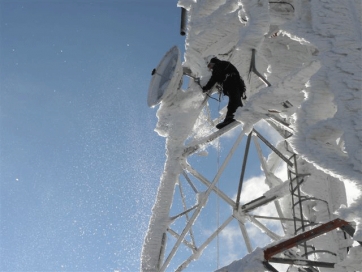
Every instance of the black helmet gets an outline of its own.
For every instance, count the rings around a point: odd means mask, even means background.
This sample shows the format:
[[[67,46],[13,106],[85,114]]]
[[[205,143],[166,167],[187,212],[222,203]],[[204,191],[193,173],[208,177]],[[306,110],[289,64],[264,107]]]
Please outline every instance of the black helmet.
[[[214,57],[210,60],[209,64],[212,63],[216,63],[220,61],[218,58]]]

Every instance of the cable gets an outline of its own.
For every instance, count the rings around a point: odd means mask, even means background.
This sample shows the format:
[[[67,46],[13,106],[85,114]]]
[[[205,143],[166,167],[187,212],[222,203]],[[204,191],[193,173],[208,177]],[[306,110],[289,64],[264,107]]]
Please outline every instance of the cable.
[[[207,93],[205,94],[210,98],[220,102],[220,98],[219,96],[219,100],[211,96]]]
[[[219,199],[218,195],[216,195],[217,199],[217,229],[219,228],[220,224],[220,206]],[[220,138],[218,139],[217,150],[217,172],[219,171],[220,165]],[[220,261],[219,254],[220,256],[219,247],[220,249],[219,233],[217,235],[217,269],[219,269],[219,263]],[[218,108],[218,112],[220,112],[220,99],[219,101]],[[217,186],[218,191],[219,189],[219,181],[216,186]]]

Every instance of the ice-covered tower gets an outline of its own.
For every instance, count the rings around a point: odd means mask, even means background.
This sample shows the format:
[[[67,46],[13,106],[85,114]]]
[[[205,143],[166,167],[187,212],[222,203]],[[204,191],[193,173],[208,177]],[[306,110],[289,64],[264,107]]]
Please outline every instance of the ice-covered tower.
[[[178,5],[187,13],[186,49],[182,65],[177,47],[172,48],[153,72],[148,101],[150,107],[160,104],[157,114],[158,120],[156,131],[166,139],[167,158],[142,251],[141,271],[213,271],[239,258],[221,271],[362,271],[362,200],[361,196],[362,178],[362,113],[361,109],[362,57],[361,5],[359,0],[328,1],[314,0],[292,0],[278,1],[256,0],[179,0]],[[237,121],[218,131],[214,127],[219,115],[217,108],[202,92],[194,78],[200,78],[202,86],[210,76],[204,60],[209,54],[234,63],[247,84],[248,99],[236,113]],[[344,184],[353,185],[360,195],[349,205]],[[190,78],[186,91],[182,89],[182,78]],[[220,109],[221,118],[225,109]]]

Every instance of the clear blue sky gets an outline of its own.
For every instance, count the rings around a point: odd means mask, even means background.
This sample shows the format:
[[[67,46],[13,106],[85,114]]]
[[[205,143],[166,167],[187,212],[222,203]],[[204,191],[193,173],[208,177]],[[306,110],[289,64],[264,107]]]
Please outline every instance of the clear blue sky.
[[[0,234],[0,271],[112,271],[118,269],[122,271],[138,271],[141,248],[164,162],[164,140],[153,131],[156,123],[155,110],[147,107],[147,94],[151,71],[158,63],[166,51],[174,45],[183,50],[184,38],[179,35],[180,13],[176,0],[142,1],[42,0],[10,1],[0,0],[0,130],[0,204],[1,219]]]
[[[179,33],[181,11],[177,6],[177,0],[130,1],[122,0],[69,0],[65,1],[47,0],[8,1],[0,0],[0,205],[0,271],[14,272],[19,271],[139,271],[141,249],[165,160],[165,139],[158,136],[154,131],[156,123],[156,109],[147,108],[147,94],[152,70],[171,47],[176,44],[183,52],[185,39]],[[216,161],[211,158],[205,162],[199,162],[199,167],[216,172]],[[209,266],[201,265],[204,270],[215,268],[215,255],[205,255]],[[213,115],[217,115],[218,102],[210,101]],[[260,174],[260,164],[250,163],[252,171]],[[242,154],[236,157],[239,176]],[[216,216],[213,209],[207,221]],[[229,150],[224,144],[222,150]],[[201,225],[201,229],[209,224]]]

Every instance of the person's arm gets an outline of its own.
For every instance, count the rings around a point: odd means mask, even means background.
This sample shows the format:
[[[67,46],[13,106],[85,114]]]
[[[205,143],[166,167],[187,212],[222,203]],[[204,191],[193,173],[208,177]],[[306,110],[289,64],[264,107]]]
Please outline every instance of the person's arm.
[[[215,84],[216,83],[221,81],[222,71],[219,69],[221,68],[220,65],[216,64],[215,65],[213,68],[212,75],[207,84],[202,88],[204,92],[205,92],[211,89]]]
[[[203,92],[205,92],[211,89],[217,81],[215,76],[213,75],[212,75],[207,84],[203,87],[202,86]]]

